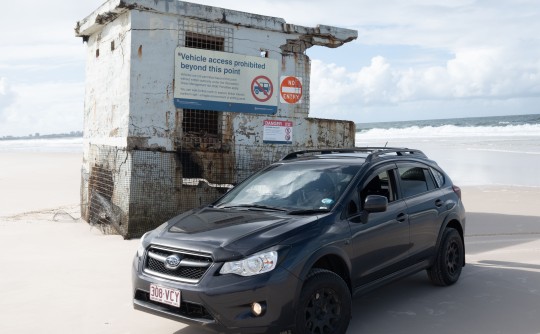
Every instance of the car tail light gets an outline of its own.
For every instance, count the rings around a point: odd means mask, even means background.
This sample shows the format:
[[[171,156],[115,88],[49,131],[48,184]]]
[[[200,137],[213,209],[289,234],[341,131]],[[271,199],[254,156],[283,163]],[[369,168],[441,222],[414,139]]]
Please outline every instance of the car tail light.
[[[452,186],[453,191],[457,194],[458,197],[461,201],[461,191],[460,187],[459,187],[455,185]]]

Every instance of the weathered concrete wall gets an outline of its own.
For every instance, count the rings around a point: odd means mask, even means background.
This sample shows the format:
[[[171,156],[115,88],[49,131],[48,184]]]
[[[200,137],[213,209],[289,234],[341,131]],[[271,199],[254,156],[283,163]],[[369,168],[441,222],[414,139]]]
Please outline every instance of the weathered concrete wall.
[[[356,38],[356,32],[327,26],[309,28],[288,24],[282,19],[175,1],[133,0],[110,0],[77,24],[76,33],[88,42],[84,134],[85,140],[81,195],[83,218],[92,223],[108,224],[125,237],[139,236],[176,214],[211,201],[256,170],[294,150],[313,148],[354,146],[354,126],[353,122],[309,118],[309,104],[310,62],[304,51],[313,45],[336,47]],[[212,135],[184,133],[183,111],[173,104],[175,79],[175,48],[184,45],[186,35],[192,33],[225,38],[225,52],[260,57],[262,52],[279,63],[278,78],[287,75],[303,78],[303,103],[295,104],[278,103],[277,113],[273,115],[220,112],[217,117],[218,132]],[[271,119],[293,121],[293,141],[288,145],[263,143],[263,121]]]
[[[81,188],[81,212],[88,222],[95,224],[109,223],[122,224],[127,224],[128,203],[129,199],[130,165],[127,152],[124,150],[128,134],[130,102],[129,98],[130,64],[129,60],[131,39],[130,30],[130,13],[126,12],[99,31],[89,36],[87,41],[86,90],[84,108],[84,141]],[[90,213],[92,206],[95,214]]]
[[[174,16],[169,16],[151,12],[132,10],[131,15],[131,55],[130,62],[131,66],[130,101],[129,142],[140,148],[159,148],[169,151],[174,150],[174,144],[176,116],[176,111],[173,102],[174,68],[174,59],[175,49],[178,44],[178,19]]]
[[[131,74],[129,58],[131,53],[130,48],[131,41],[130,26],[130,16],[129,12],[119,16],[116,20],[107,25],[98,33],[92,35],[88,38],[86,72],[86,88],[84,112],[84,133],[86,138],[104,140],[108,138],[126,138],[128,134],[128,123],[130,107],[129,95],[130,91],[129,87]]]

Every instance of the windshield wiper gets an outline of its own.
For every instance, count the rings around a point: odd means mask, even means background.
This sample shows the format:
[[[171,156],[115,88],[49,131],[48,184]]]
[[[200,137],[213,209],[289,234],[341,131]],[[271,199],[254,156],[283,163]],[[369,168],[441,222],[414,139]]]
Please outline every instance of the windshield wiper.
[[[231,208],[252,208],[266,210],[278,211],[282,211],[284,212],[289,210],[277,207],[263,205],[255,204],[240,204],[238,205],[222,206],[218,208],[228,209]]]
[[[293,210],[288,212],[289,215],[298,215],[307,214],[322,213],[326,213],[330,211],[329,209],[304,209],[300,210]]]

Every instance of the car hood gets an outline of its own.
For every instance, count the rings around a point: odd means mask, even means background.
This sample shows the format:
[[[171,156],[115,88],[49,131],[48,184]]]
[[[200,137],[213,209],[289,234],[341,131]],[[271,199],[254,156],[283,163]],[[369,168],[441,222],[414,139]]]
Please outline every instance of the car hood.
[[[299,229],[304,229],[316,222],[319,216],[315,215],[309,216],[292,216],[281,212],[241,209],[224,209],[205,207],[206,208],[192,210],[170,220],[165,228],[150,241],[154,244],[197,252],[209,253],[213,255],[214,261],[238,259],[266,249],[278,244],[293,234],[297,235]]]

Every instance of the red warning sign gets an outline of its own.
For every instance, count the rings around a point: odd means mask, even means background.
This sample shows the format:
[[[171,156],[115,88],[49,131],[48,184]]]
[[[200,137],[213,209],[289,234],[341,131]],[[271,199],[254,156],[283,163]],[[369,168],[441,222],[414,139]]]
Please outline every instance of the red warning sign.
[[[281,77],[280,92],[280,101],[283,103],[295,104],[301,102],[303,88],[302,87],[302,79],[299,77],[287,76],[285,77]]]

